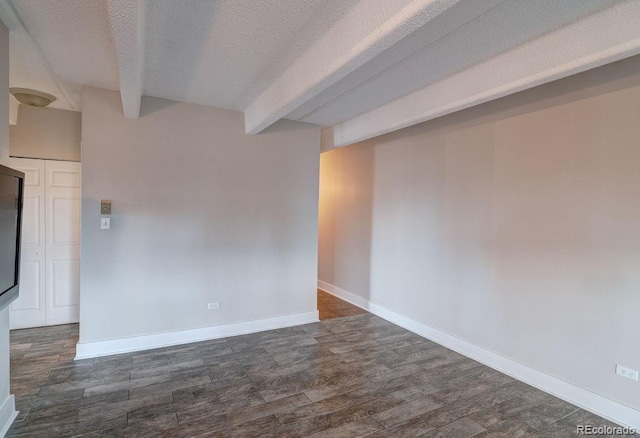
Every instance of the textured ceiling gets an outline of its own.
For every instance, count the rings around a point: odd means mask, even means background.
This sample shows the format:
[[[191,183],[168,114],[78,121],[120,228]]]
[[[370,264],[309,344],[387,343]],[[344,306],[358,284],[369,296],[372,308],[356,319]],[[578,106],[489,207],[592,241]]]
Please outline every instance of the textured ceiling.
[[[278,76],[298,57],[329,27],[354,4],[356,0],[315,0],[311,1],[255,0],[227,0],[214,2],[208,1],[174,2],[162,1],[149,2],[147,8],[147,39],[145,59],[145,81],[144,94],[243,111],[255,96]]]
[[[118,79],[115,55],[104,3],[99,1],[67,0],[58,1],[20,0],[6,3],[8,9],[12,7],[26,30],[15,29],[15,20],[2,18],[10,28],[11,69],[10,84],[15,87],[14,82],[22,79],[13,69],[13,59],[25,53],[24,48],[14,46],[14,33],[23,38],[26,34],[31,35],[32,47],[38,49],[35,55],[27,55],[34,58],[38,57],[52,68],[57,81],[64,84],[52,94],[58,97],[60,106],[67,103],[69,109],[79,109],[80,105],[79,85],[89,85],[118,90]],[[68,95],[69,102],[65,102],[64,94]]]
[[[625,36],[610,44],[627,45],[620,53],[628,57],[640,51],[640,33],[628,20],[619,19],[621,30],[606,20],[607,29],[594,18],[617,9],[633,14],[640,10],[640,0],[275,0],[0,0],[0,18],[11,30],[11,86],[37,88],[59,97],[54,107],[81,110],[81,85],[87,85],[121,91],[125,116],[138,118],[141,94],[151,96],[244,111],[248,132],[257,133],[281,117],[345,129],[357,121],[358,133],[344,138],[366,138],[367,114],[454,77],[473,71],[491,72],[491,64],[498,68],[506,53],[527,53],[527,71],[518,72],[522,80],[551,58],[556,69],[571,61],[587,68],[608,59],[604,54],[616,48],[601,45],[613,31]],[[578,33],[566,33],[536,51],[522,49],[547,36],[573,26],[582,30],[586,40]],[[580,52],[583,62],[563,53],[562,47],[587,40],[594,41]],[[477,83],[462,84],[477,94]],[[438,94],[440,105],[447,100],[447,92]],[[460,101],[466,90],[453,93]],[[430,102],[412,103],[414,109]],[[405,116],[405,120],[423,120],[418,117]],[[371,123],[381,123],[377,115]],[[575,23],[594,23],[580,27]]]
[[[476,5],[484,4],[491,7],[474,19],[434,41],[429,34],[431,29],[425,26],[401,43],[406,46],[411,40],[422,42],[421,48],[383,70],[376,69],[372,66],[366,66],[354,74],[366,74],[366,79],[335,96],[330,88],[288,117],[322,125],[333,126],[427,85],[480,62],[600,9],[615,0],[594,1],[574,0],[517,0],[505,2],[478,1]],[[383,54],[380,58],[390,57],[402,49],[398,47]],[[330,93],[331,100],[323,98]],[[381,58],[374,61],[380,64]]]
[[[223,0],[213,1],[191,0],[155,0],[143,2],[145,9],[144,94],[153,96],[238,110],[243,110],[251,99],[281,73],[311,44],[346,11],[356,4],[357,0]],[[0,17],[11,30],[11,86],[28,86],[52,93],[60,99],[57,106],[68,109],[80,109],[79,85],[87,85],[116,90],[120,89],[116,53],[107,2],[102,0],[1,0]],[[58,80],[67,84],[72,102],[65,102],[42,62],[49,63]]]

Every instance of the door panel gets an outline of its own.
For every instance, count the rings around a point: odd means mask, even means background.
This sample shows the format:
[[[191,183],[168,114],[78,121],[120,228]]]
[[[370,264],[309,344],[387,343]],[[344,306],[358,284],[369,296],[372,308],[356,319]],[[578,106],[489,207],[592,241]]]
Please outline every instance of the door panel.
[[[50,214],[51,220],[51,237],[50,241],[52,245],[79,245],[80,241],[79,229],[80,213],[80,205],[79,198],[73,197],[55,197],[55,195],[50,198],[51,204]]]
[[[79,261],[53,261],[51,264],[51,278],[53,302],[52,306],[56,308],[62,308],[70,306],[78,306],[79,303],[77,291],[79,290]]]
[[[44,264],[39,261],[22,261],[20,284],[20,298],[12,303],[11,311],[40,311],[45,309],[41,304],[40,287],[40,281],[41,277],[40,272]]]
[[[25,173],[23,213],[20,277],[20,291],[18,299],[10,305],[10,325],[11,329],[39,326],[45,325],[46,321],[45,290],[46,285],[45,280],[45,206],[44,161],[38,160],[11,158],[9,162],[9,166]]]
[[[42,196],[36,195],[25,195],[23,199],[23,210],[22,233],[22,245],[39,246],[41,243],[41,222],[40,217],[42,213],[41,205],[43,202]],[[26,188],[25,192],[29,190]]]
[[[45,165],[47,210],[46,231],[46,325],[79,322],[79,284],[81,192],[80,188],[81,176],[81,163],[54,161],[47,161]]]
[[[20,297],[11,304],[10,321],[11,329],[79,322],[79,286],[81,194],[80,190],[81,176],[81,164],[72,162],[11,158],[8,165],[25,173],[25,183],[21,261]]]
[[[57,169],[51,169],[50,177],[51,187],[62,188],[66,187],[69,188],[80,188],[81,176],[79,170],[64,170],[59,168]],[[77,164],[79,169],[79,163],[64,163],[67,164]],[[50,167],[54,165],[51,163]],[[60,162],[57,163],[59,166]]]

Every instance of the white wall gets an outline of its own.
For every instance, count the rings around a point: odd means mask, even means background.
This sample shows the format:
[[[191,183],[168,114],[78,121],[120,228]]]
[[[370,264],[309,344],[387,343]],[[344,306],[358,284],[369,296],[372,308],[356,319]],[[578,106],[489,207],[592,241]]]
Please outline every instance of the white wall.
[[[18,157],[75,161],[80,161],[81,137],[81,113],[77,112],[51,108],[33,108],[20,104],[18,121],[16,125],[10,126],[10,155]]]
[[[319,279],[412,319],[636,409],[640,409],[640,383],[614,375],[616,362],[640,371],[640,351],[638,347],[640,294],[640,56],[359,144],[323,153],[321,160],[320,244]]]
[[[0,437],[4,428],[8,429],[9,421],[13,420],[12,416],[15,410],[15,403],[10,393],[10,351],[9,332],[9,307],[0,311]]]
[[[10,370],[9,353],[10,349],[9,338],[9,307],[0,310],[0,437],[13,420],[15,413],[15,405],[13,397],[10,393]],[[9,140],[9,95],[8,91],[9,85],[9,33],[4,24],[0,20],[0,90],[3,90],[4,98],[0,100],[0,159],[5,165],[8,158]]]
[[[304,123],[283,121],[259,136],[244,135],[243,113],[152,98],[143,98],[141,119],[133,120],[123,118],[119,93],[87,87],[83,92],[82,137],[83,184],[80,343],[130,337],[312,312],[316,312],[318,178],[320,129]],[[99,201],[103,198],[113,200],[110,230],[100,230]],[[207,310],[207,302],[220,302],[220,310]]]

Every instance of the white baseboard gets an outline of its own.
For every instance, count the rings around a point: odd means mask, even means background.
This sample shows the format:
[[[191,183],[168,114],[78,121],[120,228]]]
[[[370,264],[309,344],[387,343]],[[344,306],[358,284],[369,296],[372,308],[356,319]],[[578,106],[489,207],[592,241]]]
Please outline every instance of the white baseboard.
[[[10,394],[3,402],[0,406],[0,438],[4,437],[18,414],[18,411],[15,410],[15,402],[14,395]]]
[[[325,282],[318,280],[318,288],[366,310],[386,320],[470,358],[530,385],[616,423],[640,431],[640,411],[634,409],[548,374],[493,352],[480,347],[453,335],[431,327],[397,313],[352,293]]]
[[[144,350],[158,348],[226,337],[246,334],[317,322],[319,321],[318,312],[311,312],[277,317],[253,321],[243,322],[163,333],[84,343],[78,343],[76,347],[76,360]]]

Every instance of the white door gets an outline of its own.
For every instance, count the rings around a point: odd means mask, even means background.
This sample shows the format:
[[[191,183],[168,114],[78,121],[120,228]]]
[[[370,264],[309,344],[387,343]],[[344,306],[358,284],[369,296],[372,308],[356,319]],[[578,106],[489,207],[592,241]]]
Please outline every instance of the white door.
[[[47,325],[52,325],[79,322],[79,313],[80,211],[81,195],[80,191],[81,173],[81,163],[11,158],[10,166],[25,173],[25,192],[23,214],[23,226],[20,283],[20,296],[11,306],[10,323],[12,329]]]
[[[81,164],[75,162],[53,161],[45,161],[46,231],[46,325],[52,325],[79,322],[79,317],[80,235],[81,201]]]
[[[10,158],[9,166],[25,173],[23,209],[22,234],[19,297],[10,306],[11,329],[39,326],[46,324],[45,313],[45,215],[45,173],[43,160],[20,159]]]

